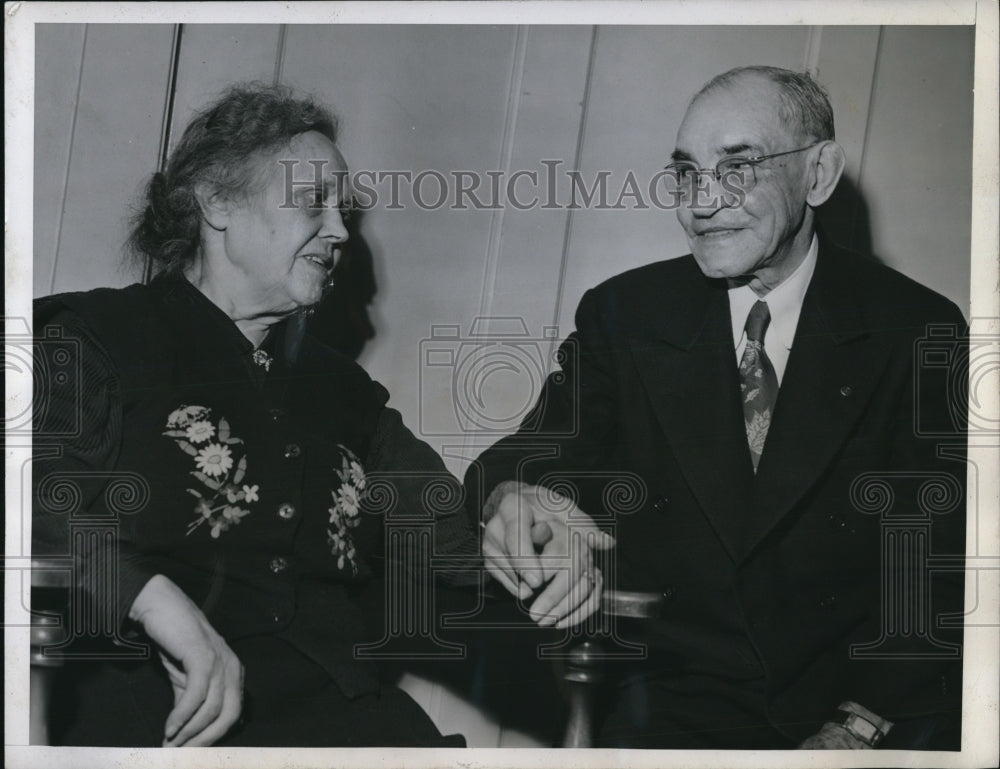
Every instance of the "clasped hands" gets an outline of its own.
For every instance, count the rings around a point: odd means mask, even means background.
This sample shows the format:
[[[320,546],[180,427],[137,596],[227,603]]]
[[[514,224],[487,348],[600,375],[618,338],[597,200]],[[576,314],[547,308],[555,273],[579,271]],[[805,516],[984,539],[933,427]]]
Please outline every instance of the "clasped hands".
[[[599,529],[590,518],[566,497],[544,487],[512,482],[504,485],[494,512],[484,528],[482,550],[488,572],[513,595],[523,601],[531,600],[528,614],[539,626],[575,627],[599,609],[603,586],[603,575],[594,562],[594,550],[608,550],[616,544],[614,538]]]

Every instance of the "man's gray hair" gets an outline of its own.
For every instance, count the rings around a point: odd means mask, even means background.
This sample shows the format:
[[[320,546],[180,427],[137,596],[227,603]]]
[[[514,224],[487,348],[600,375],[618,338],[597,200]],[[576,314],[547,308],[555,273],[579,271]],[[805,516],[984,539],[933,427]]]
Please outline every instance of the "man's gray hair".
[[[778,67],[755,65],[734,68],[716,76],[703,86],[691,100],[692,105],[700,97],[710,91],[733,84],[747,76],[760,76],[778,85],[781,102],[780,117],[790,127],[818,141],[833,140],[835,136],[833,111],[826,92],[808,73],[800,73]]]

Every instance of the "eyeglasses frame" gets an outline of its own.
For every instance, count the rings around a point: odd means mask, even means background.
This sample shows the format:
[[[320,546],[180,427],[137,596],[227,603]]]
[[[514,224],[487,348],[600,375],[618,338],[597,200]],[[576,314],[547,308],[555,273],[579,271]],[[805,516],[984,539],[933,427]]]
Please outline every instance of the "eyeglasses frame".
[[[721,182],[722,176],[718,168],[723,163],[738,160],[752,166],[754,183],[746,188],[741,185],[742,192],[749,192],[757,185],[756,166],[765,161],[784,156],[806,151],[822,144],[823,139],[810,145],[786,151],[759,156],[728,155],[718,161],[714,169],[708,168],[700,168],[692,161],[674,161],[663,168],[667,171],[676,172],[680,164],[691,166],[691,171],[699,175],[709,175],[717,182]]]

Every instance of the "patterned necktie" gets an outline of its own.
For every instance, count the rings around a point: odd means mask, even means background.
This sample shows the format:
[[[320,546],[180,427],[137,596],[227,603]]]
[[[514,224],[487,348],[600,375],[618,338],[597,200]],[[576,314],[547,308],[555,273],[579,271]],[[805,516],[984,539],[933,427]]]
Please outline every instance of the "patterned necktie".
[[[770,319],[769,307],[765,302],[757,301],[750,311],[745,328],[747,342],[739,367],[740,385],[748,441],[755,473],[764,446],[778,392],[778,381],[773,367],[764,349],[764,338]]]

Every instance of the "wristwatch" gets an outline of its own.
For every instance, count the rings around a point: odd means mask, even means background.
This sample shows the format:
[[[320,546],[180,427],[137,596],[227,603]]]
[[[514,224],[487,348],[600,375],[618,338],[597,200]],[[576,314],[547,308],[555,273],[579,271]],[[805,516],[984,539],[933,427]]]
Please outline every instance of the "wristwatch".
[[[854,737],[872,748],[876,748],[891,728],[893,723],[881,718],[865,708],[853,702],[847,701],[840,704],[828,721],[843,727]]]

